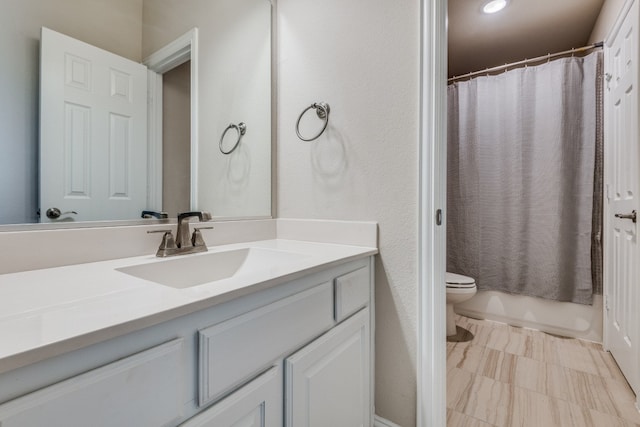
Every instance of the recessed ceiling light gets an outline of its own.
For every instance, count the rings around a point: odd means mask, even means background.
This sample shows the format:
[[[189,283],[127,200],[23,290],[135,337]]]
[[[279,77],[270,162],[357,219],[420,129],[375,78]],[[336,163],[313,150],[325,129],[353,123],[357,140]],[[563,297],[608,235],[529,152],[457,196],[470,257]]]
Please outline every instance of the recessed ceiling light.
[[[482,9],[484,13],[488,14],[492,14],[497,12],[505,8],[507,4],[507,0],[490,0],[484,5],[483,9]]]

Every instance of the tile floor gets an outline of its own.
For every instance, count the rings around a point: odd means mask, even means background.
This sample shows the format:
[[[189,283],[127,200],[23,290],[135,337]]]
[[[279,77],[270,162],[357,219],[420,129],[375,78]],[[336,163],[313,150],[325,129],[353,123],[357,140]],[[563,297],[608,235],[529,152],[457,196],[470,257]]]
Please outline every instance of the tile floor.
[[[604,352],[600,344],[550,335],[542,332],[457,316],[457,325],[473,333],[474,337],[470,342],[447,342],[447,423],[449,427],[520,426],[525,427],[613,427],[640,426],[640,414],[634,406],[635,397],[609,353]]]

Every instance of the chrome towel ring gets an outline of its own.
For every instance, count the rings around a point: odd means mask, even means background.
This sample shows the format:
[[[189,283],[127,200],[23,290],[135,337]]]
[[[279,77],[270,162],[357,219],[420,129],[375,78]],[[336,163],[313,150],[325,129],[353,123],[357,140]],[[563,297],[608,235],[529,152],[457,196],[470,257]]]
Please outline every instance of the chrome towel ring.
[[[234,123],[229,124],[220,137],[219,146],[220,151],[224,154],[227,155],[231,153],[236,149],[239,144],[241,140],[243,135],[245,135],[246,131],[246,124],[241,121],[238,125],[232,124]],[[226,134],[230,129],[235,129],[237,132],[237,139],[234,145],[230,150],[226,151],[223,148],[223,141]]]
[[[314,103],[305,109],[300,115],[297,121],[296,126],[296,132],[298,137],[303,141],[309,142],[317,139],[323,134],[327,127],[329,120],[330,107],[327,103],[323,102]],[[300,122],[305,113],[311,109],[315,109],[318,117],[324,121],[324,125],[318,134],[310,138],[306,138],[301,135],[299,128]]]

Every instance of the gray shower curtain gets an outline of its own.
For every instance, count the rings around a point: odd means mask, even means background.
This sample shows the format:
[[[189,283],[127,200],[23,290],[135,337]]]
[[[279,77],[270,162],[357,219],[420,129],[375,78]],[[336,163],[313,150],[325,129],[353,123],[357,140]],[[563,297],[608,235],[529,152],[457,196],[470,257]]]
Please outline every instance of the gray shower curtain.
[[[447,270],[475,277],[479,289],[492,290],[586,304],[592,303],[592,229],[594,213],[594,178],[597,132],[597,66],[602,54],[593,53],[583,58],[563,58],[539,66],[517,69],[495,76],[489,76],[452,84],[448,89],[448,143]]]

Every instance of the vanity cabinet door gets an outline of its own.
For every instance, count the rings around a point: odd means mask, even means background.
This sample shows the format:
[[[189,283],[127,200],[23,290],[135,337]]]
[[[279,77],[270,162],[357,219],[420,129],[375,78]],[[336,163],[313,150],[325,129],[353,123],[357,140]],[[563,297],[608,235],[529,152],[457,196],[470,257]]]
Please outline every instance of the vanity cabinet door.
[[[99,427],[122,426],[150,427],[173,426],[183,415],[183,406],[185,398],[182,388],[183,380],[183,351],[184,343],[182,339],[177,339],[61,382],[0,405],[0,427]]]
[[[370,382],[371,350],[370,345],[369,308],[358,313],[285,360],[285,419],[287,427],[367,427],[371,425]]]
[[[199,331],[199,405],[204,406],[217,400],[265,370],[277,359],[299,347],[333,327],[333,287],[331,282],[325,282],[315,287]]]
[[[274,366],[263,374],[216,404],[181,425],[181,427],[282,427],[282,369],[278,366]]]

